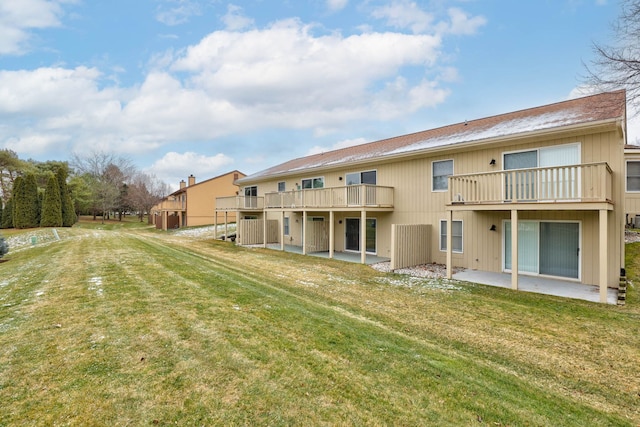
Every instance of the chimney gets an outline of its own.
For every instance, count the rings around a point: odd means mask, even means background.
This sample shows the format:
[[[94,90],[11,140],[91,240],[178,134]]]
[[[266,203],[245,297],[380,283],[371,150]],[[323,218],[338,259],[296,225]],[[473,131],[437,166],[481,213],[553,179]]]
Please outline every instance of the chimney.
[[[186,182],[183,180],[181,180],[180,183],[180,189],[182,189],[186,187]]]
[[[192,173],[188,178],[188,185],[190,186],[195,185],[196,179],[194,175]]]

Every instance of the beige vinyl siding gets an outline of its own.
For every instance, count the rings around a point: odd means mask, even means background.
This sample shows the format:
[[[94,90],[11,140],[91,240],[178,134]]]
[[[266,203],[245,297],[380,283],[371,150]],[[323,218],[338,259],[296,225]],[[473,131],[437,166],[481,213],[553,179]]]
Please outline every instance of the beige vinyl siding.
[[[346,174],[355,170],[377,170],[377,185],[394,187],[394,208],[392,212],[371,211],[366,217],[377,219],[377,255],[391,258],[391,224],[430,224],[432,228],[429,251],[432,262],[446,263],[446,253],[439,250],[438,232],[440,220],[448,217],[446,206],[449,200],[449,192],[432,192],[432,161],[454,160],[454,175],[503,170],[503,153],[564,144],[581,143],[581,163],[607,162],[613,173],[612,197],[614,202],[613,210],[608,212],[608,282],[610,286],[617,286],[620,268],[623,264],[624,187],[625,166],[623,152],[623,139],[619,132],[610,126],[611,131],[600,131],[594,134],[576,133],[567,133],[560,137],[552,138],[533,137],[515,142],[481,146],[475,150],[466,146],[464,150],[455,147],[436,153],[388,161],[369,162],[333,170],[307,171],[295,177],[277,177],[272,180],[258,183],[260,197],[266,192],[276,192],[278,181],[286,181],[286,189],[294,189],[296,183],[300,184],[302,178],[323,176],[325,187],[344,187]],[[464,221],[463,253],[452,253],[453,266],[490,271],[502,271],[503,263],[502,221],[510,219],[510,206],[505,206],[505,211],[467,211],[453,212],[453,219]],[[539,211],[519,211],[519,219],[580,221],[582,225],[581,271],[580,276],[584,283],[597,283],[599,275],[598,266],[599,213],[595,210],[575,211],[545,211],[545,206],[541,204]],[[344,251],[345,217],[359,217],[360,210],[336,212],[334,217],[335,251]],[[301,244],[300,226],[295,220],[303,221],[301,212],[294,212],[290,215],[291,243]],[[328,222],[328,212],[309,212],[308,215],[323,215]],[[278,219],[280,214],[272,211],[269,218]],[[497,231],[490,231],[491,225],[496,225]],[[489,165],[492,158],[496,160],[496,165]]]

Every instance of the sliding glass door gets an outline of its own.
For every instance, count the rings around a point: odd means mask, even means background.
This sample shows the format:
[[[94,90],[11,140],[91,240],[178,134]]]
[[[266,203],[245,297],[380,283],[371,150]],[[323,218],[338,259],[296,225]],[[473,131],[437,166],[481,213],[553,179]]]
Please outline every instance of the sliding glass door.
[[[346,218],[346,225],[345,249],[349,251],[360,251],[360,228],[361,220],[358,218]],[[366,220],[366,252],[374,254],[376,253],[376,219],[370,218]]]
[[[555,168],[557,167],[578,165],[580,161],[580,144],[574,143],[545,147],[534,150],[504,153],[503,158],[504,171],[513,171],[505,174],[505,195],[504,200],[509,201],[519,200],[524,201],[553,200],[559,197],[565,199],[580,198],[580,177],[576,168]]]
[[[579,251],[580,231],[579,223],[572,222],[519,221],[518,226],[518,263],[520,272],[572,278],[579,278],[580,255]],[[511,238],[511,221],[506,221],[504,227],[504,270],[510,270],[512,265],[511,252],[512,245]]]
[[[543,222],[540,225],[540,239],[541,243],[540,258],[540,274],[564,277],[578,278],[579,260],[579,223]]]

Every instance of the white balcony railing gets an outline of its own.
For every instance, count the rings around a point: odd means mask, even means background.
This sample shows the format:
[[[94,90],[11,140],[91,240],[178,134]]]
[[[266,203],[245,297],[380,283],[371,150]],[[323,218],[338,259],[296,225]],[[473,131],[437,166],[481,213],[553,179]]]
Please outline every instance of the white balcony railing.
[[[393,207],[393,188],[374,185],[363,184],[348,186],[297,190],[281,192],[267,193],[265,196],[265,208],[326,208],[371,207]]]
[[[281,209],[312,208],[318,208],[323,209],[338,208],[378,207],[393,208],[393,188],[380,186],[363,184],[350,186],[297,190],[268,193],[263,197],[250,197],[240,196],[216,198],[216,210],[246,210]]]
[[[220,197],[216,198],[216,210],[250,210],[264,210],[264,197],[250,196],[231,196],[229,197]]]
[[[471,174],[455,175],[449,176],[449,203],[456,204],[485,204],[509,202],[513,203],[552,202],[604,202],[611,201],[612,193],[612,172],[606,162],[599,163],[509,170]]]

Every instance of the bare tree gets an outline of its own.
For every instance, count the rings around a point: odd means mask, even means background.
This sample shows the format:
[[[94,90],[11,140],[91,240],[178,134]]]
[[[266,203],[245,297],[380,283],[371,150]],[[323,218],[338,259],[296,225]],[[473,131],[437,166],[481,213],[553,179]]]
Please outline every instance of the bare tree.
[[[152,207],[159,202],[170,193],[169,186],[165,183],[158,180],[155,176],[142,173],[137,173],[130,182],[127,199],[129,205],[137,211],[140,221],[143,221],[145,213],[149,213]]]
[[[122,213],[122,194],[123,188],[129,179],[135,174],[136,170],[130,160],[109,153],[99,152],[95,152],[84,158],[74,154],[71,163],[74,168],[79,175],[85,177],[90,182],[88,186],[91,191],[92,208],[95,220],[96,212],[101,212],[103,220],[107,217],[111,211],[116,209]]]
[[[617,22],[613,24],[614,40],[613,45],[606,45],[594,43],[593,48],[596,54],[596,59],[592,61],[592,66],[584,66],[587,70],[586,83],[590,86],[602,91],[607,91],[621,89],[626,89],[627,99],[630,105],[640,108],[640,0],[621,0],[622,9]]]

